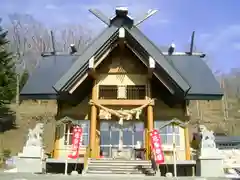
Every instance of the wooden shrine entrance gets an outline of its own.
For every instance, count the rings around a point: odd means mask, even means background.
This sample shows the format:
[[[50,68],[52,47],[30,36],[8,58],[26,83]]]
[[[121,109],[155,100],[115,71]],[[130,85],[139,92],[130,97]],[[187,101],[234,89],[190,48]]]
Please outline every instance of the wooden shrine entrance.
[[[90,104],[92,107],[91,111],[90,130],[90,138],[91,158],[99,157],[100,151],[104,149],[105,154],[109,157],[114,157],[117,153],[121,152],[121,156],[128,156],[130,159],[133,155],[133,150],[137,142],[135,136],[135,131],[140,128],[136,128],[136,124],[142,124],[139,137],[140,137],[138,144],[140,144],[140,148],[145,148],[145,157],[149,157],[149,153],[150,147],[148,139],[149,139],[149,133],[153,128],[153,111],[154,99],[149,99],[145,100],[140,106],[135,105],[135,108],[129,109],[125,109],[125,106],[120,103],[121,109],[114,109],[110,108],[106,105],[103,105],[97,101],[92,100],[95,98],[90,99]],[[101,127],[104,123],[102,123],[105,119],[105,129],[105,139]],[[144,118],[140,118],[145,108],[148,116]],[[144,141],[142,140],[144,136]]]
[[[127,158],[128,159],[134,158],[134,150],[137,146],[136,145],[140,143],[143,147],[144,145],[144,123],[142,122],[136,121],[128,122],[124,121],[123,126],[119,126],[118,122],[114,121],[103,121],[100,128],[101,132],[100,148],[103,153],[103,156],[106,157],[114,158],[117,152],[121,147]]]

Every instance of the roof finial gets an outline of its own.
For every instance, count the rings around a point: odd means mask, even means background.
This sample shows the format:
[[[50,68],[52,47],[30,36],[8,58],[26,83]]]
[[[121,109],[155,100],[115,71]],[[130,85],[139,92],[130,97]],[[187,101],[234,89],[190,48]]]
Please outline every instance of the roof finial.
[[[104,23],[107,25],[110,25],[110,19],[106,16],[100,11],[96,9],[89,9],[90,12]]]
[[[168,51],[168,55],[172,55],[174,52],[176,47],[174,43],[172,43],[169,48]]]
[[[139,25],[146,20],[158,12],[158,10],[154,10],[150,9],[148,11],[141,20],[138,21],[133,25],[138,26]]]
[[[121,16],[121,17],[129,15],[128,14],[128,8],[126,7],[116,7],[116,11],[115,9],[116,16]]]

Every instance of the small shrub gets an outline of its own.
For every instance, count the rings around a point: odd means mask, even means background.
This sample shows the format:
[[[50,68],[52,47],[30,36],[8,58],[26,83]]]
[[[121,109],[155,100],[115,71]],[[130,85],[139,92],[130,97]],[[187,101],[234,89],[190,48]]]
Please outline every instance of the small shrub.
[[[11,150],[9,149],[3,149],[2,152],[2,157],[3,161],[5,161],[11,157]]]

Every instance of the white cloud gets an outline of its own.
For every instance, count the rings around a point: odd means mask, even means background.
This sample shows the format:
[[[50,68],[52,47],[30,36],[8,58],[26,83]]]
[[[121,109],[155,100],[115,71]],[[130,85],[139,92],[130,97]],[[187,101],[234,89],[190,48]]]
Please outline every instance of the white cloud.
[[[206,49],[210,51],[215,51],[217,50],[225,47],[230,48],[230,46],[228,45],[234,44],[236,40],[240,40],[240,24],[238,25],[231,25],[227,27],[224,29],[217,31],[219,32],[212,33],[212,35],[207,35],[209,36],[205,37],[204,41]]]
[[[235,25],[230,25],[223,28],[219,30],[203,34],[198,37],[198,42],[197,46],[199,46],[201,50],[203,50],[210,58],[211,63],[213,68],[223,71],[230,71],[228,70],[234,67],[240,67],[240,64],[238,60],[239,56],[240,44],[240,24],[233,24]]]
[[[101,25],[95,22],[100,21],[96,19],[96,17],[94,21],[92,14],[87,11],[91,8],[96,8],[100,10],[109,17],[114,16],[115,6],[127,6],[129,9],[129,14],[135,19],[142,18],[145,13],[150,9],[154,9],[156,7],[160,7],[162,1],[156,0],[111,0],[94,0],[90,2],[86,1],[78,1],[70,2],[72,1],[54,0],[43,0],[39,1],[23,0],[20,2],[17,0],[8,1],[4,0],[0,8],[0,14],[10,14],[14,12],[19,13],[23,13],[27,12],[43,22],[45,21],[61,22],[61,18],[55,19],[59,16],[65,16],[63,24],[68,18],[70,23],[74,22],[73,21],[72,16],[76,17],[76,23],[79,23],[79,21],[84,21],[84,26],[87,21],[87,25],[90,24],[94,27]],[[163,12],[159,12],[154,16],[150,18],[154,20],[155,24],[165,24],[169,23],[169,19],[163,18],[162,13]],[[151,20],[147,20],[144,24],[146,23],[150,24]],[[94,23],[97,26],[93,26]]]
[[[167,19],[161,19],[157,21],[154,21],[161,24],[169,24],[171,22]]]
[[[203,33],[198,36],[198,37],[200,41],[207,41],[207,38],[208,40],[211,36],[211,34],[209,33]]]
[[[2,8],[0,6],[0,14],[10,14],[15,12],[18,13],[23,14],[27,13],[31,15],[36,19],[45,24],[49,27],[70,24],[78,24],[82,25],[88,29],[92,29],[93,32],[98,33],[105,27],[103,23],[94,16],[88,11],[91,8],[96,8],[102,11],[106,16],[110,17],[114,16],[116,6],[124,6],[128,7],[129,11],[129,15],[135,19],[136,21],[142,18],[149,9],[153,9],[157,7],[161,7],[161,1],[157,0],[107,0],[94,0],[90,2],[86,1],[73,1],[75,2],[60,0],[42,0],[40,1],[22,0],[20,4],[18,0],[8,1],[4,1]],[[170,21],[164,15],[162,10],[155,15],[150,18],[140,25],[141,27],[146,26],[150,26],[167,25]],[[4,9],[4,11],[1,10]]]
[[[233,46],[232,46],[234,49],[239,51],[240,49],[240,42],[233,43]]]
[[[45,9],[54,10],[58,9],[58,6],[57,6],[53,4],[47,4],[46,6],[45,4]]]

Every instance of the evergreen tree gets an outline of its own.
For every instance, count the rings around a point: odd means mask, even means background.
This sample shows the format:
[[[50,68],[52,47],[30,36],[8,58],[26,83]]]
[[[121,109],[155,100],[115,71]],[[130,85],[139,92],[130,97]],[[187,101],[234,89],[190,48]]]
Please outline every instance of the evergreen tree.
[[[7,31],[5,31],[0,27],[0,107],[1,107],[6,104],[10,103],[11,100],[15,97],[16,87],[16,80],[15,65],[12,53],[7,50],[7,46],[8,42],[6,38],[7,34]],[[0,22],[1,24],[1,20],[0,18]]]

